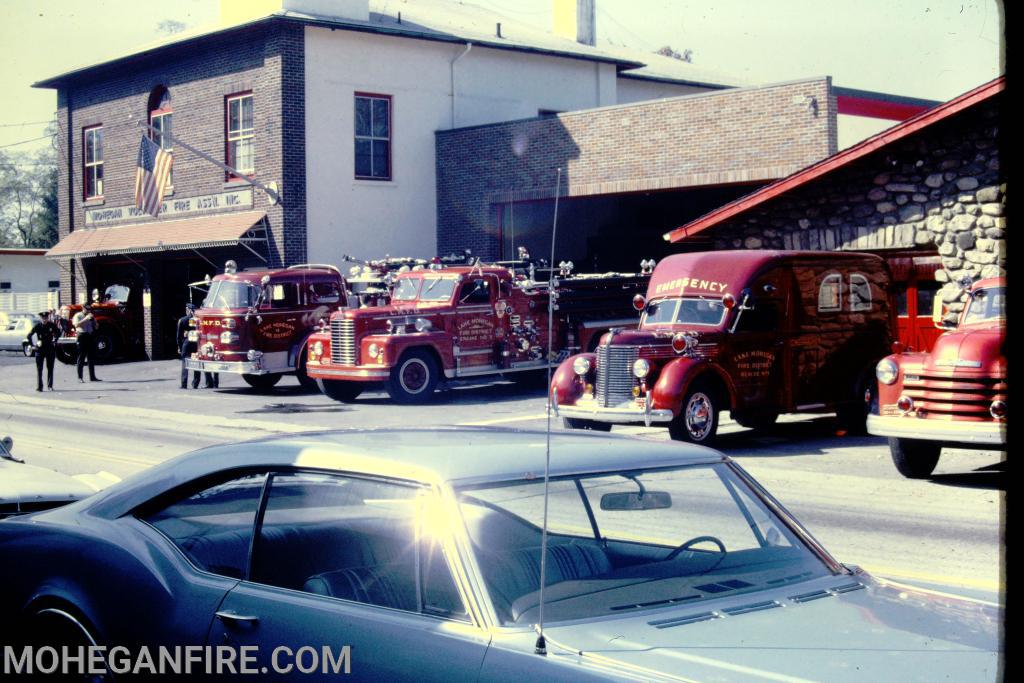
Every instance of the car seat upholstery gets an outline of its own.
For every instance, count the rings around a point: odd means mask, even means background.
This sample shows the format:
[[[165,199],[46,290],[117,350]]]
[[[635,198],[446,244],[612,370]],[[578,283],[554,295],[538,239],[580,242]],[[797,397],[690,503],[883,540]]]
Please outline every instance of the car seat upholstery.
[[[403,563],[369,567],[363,567],[340,569],[311,576],[302,587],[305,592],[409,611],[418,611],[414,579],[411,566]]]

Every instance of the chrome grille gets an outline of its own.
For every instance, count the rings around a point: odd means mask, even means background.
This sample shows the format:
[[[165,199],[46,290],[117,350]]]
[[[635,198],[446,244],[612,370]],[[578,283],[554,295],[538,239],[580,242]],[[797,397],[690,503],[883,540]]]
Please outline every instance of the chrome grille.
[[[347,318],[331,320],[331,363],[354,366],[358,364],[358,356],[355,338],[355,320]]]
[[[904,380],[904,393],[912,399],[918,411],[951,418],[990,420],[989,408],[993,401],[999,400],[1006,401],[1007,395],[1007,383],[1005,377],[966,377],[924,372],[908,372]]]
[[[600,406],[605,407],[613,406],[633,399],[634,378],[632,372],[632,366],[639,354],[639,348],[635,346],[613,346],[603,345],[596,348],[597,360],[597,366],[595,386],[595,396]]]

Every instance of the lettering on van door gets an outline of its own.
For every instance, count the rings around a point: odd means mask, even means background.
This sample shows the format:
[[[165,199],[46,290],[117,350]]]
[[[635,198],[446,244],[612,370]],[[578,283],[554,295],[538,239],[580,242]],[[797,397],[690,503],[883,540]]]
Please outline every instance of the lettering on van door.
[[[773,352],[767,351],[748,351],[736,355],[733,360],[740,379],[765,379],[769,377],[775,362],[776,356]]]

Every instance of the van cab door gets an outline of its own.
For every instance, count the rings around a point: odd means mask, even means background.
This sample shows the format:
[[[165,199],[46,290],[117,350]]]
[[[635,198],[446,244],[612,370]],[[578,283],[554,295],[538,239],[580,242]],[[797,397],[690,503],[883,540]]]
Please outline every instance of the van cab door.
[[[727,366],[736,390],[735,408],[740,412],[752,410],[780,412],[784,407],[787,393],[786,378],[786,343],[788,336],[790,297],[790,280],[784,271],[774,270],[756,279],[751,287],[747,306],[753,307],[739,313],[739,319],[726,342],[726,357],[721,360]]]
[[[494,303],[497,291],[497,279],[492,275],[469,275],[463,279],[458,288],[455,301],[455,356],[458,374],[496,367],[496,332],[497,318],[494,311]]]

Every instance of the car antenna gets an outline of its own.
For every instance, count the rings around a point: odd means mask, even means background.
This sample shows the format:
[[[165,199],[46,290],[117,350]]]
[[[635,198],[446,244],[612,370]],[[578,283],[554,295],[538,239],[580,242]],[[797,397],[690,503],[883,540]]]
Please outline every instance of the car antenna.
[[[549,477],[551,450],[551,414],[554,400],[550,390],[552,374],[553,312],[557,293],[555,287],[555,271],[553,267],[549,270],[548,291],[548,312],[547,377],[548,397],[546,415],[546,439],[544,481],[544,495],[540,569],[539,608],[537,631],[538,635],[535,645],[535,654],[546,655],[547,651],[544,630],[544,601],[546,565]],[[557,233],[557,221],[562,168],[558,167],[557,172],[551,246],[551,264],[555,264],[555,249]]]

